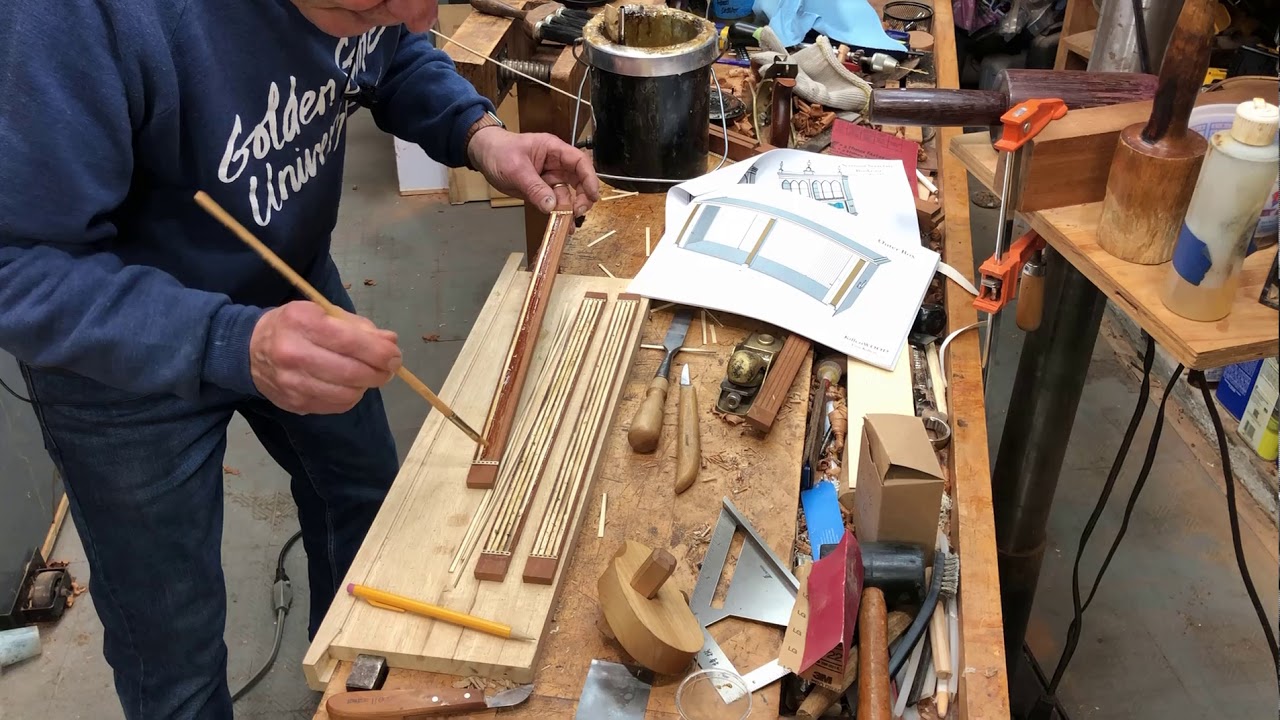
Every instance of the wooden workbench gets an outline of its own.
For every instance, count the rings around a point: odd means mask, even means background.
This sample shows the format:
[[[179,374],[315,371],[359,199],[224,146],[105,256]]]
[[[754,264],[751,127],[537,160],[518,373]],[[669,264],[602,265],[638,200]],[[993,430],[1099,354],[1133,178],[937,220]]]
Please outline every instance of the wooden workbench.
[[[627,538],[669,548],[680,561],[672,582],[690,592],[705,546],[702,539],[717,520],[721,496],[729,495],[781,558],[789,559],[794,538],[809,366],[804,366],[772,432],[764,440],[741,427],[727,425],[708,412],[731,347],[754,325],[748,320],[721,315],[718,355],[687,355],[702,401],[703,480],[677,499],[670,494],[674,413],[667,412],[668,425],[658,455],[637,455],[626,445],[625,428],[659,362],[658,353],[640,349],[608,436],[601,475],[586,506],[594,519],[602,493],[609,493],[606,537],[598,540],[593,521],[585,524],[566,576],[566,589],[538,670],[534,697],[501,715],[514,720],[572,718],[591,659],[623,660],[620,647],[604,638],[596,628],[595,582],[614,550]],[[1005,720],[1009,717],[979,350],[976,333],[965,333],[951,343],[947,365],[953,438],[948,458],[953,497],[952,542],[962,557],[960,594],[961,634],[960,689],[954,705],[960,718]],[[644,232],[648,225],[655,245],[662,234],[665,194],[631,196],[597,204],[570,242],[560,268],[564,273],[590,275],[635,276],[644,261]],[[941,185],[946,213],[944,259],[967,274],[972,264],[965,169],[943,159]],[[776,657],[781,630],[726,619],[713,630],[728,655],[743,672]],[[950,2],[937,3],[934,26],[936,65],[940,86],[959,87]],[[481,16],[454,36],[470,45],[511,40],[509,22]],[[449,687],[458,677],[392,669],[386,687]],[[949,283],[946,298],[951,328],[966,326],[977,319],[968,294]],[[652,692],[648,718],[675,720],[673,700],[676,679],[668,678]],[[752,717],[774,717],[778,710],[778,683],[756,693]],[[657,312],[642,334],[644,343],[660,342],[668,317]],[[325,695],[343,690],[349,665],[341,661]],[[700,343],[701,329],[695,319],[686,344]],[[957,130],[940,130],[938,147],[945,148]],[[533,130],[524,117],[526,91],[521,87],[522,129]],[[612,230],[617,234],[589,249],[586,244]],[[478,86],[485,91],[488,80],[480,70]],[[314,719],[328,720],[322,703]],[[454,60],[463,60],[464,51],[453,51]]]

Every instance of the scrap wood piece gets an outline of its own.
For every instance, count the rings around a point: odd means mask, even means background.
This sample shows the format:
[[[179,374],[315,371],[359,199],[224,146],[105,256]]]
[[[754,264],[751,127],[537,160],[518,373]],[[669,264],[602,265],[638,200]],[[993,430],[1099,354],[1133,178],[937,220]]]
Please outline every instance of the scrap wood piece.
[[[641,299],[636,295],[624,294],[618,298],[588,385],[583,405],[565,455],[552,486],[552,493],[523,572],[523,578],[526,583],[551,584],[560,565],[565,542],[582,497],[590,493],[590,481],[587,471],[592,456],[599,451],[602,437],[612,418],[614,389],[618,381],[619,370],[628,351],[627,339],[634,334]],[[603,495],[598,535],[603,536],[605,502]]]
[[[599,237],[592,241],[587,244],[586,247],[593,247],[603,241],[607,239],[613,235],[618,231],[612,230],[605,233]]]
[[[746,416],[746,422],[755,429],[763,433],[769,432],[789,393],[791,387],[805,358],[812,348],[812,343],[806,338],[794,332],[787,337],[782,348],[771,364],[767,375],[759,391]]]
[[[604,293],[588,292],[583,298],[572,330],[565,345],[554,349],[554,380],[550,391],[533,421],[531,434],[521,447],[517,456],[504,466],[497,492],[497,511],[485,545],[474,572],[477,579],[501,582],[504,578],[511,562],[511,556],[522,530],[557,432],[568,411],[569,401],[608,298]]]
[[[603,538],[606,522],[607,500],[607,493],[602,493],[598,523],[597,534],[597,538]]]
[[[610,271],[602,263],[598,263],[598,267],[604,274],[610,278],[616,278],[616,276]]]
[[[498,465],[504,454],[536,341],[558,271],[562,254],[573,224],[572,211],[553,211],[549,217],[539,254],[533,270],[533,278],[526,295],[486,424],[485,445],[478,451],[467,477],[466,487],[485,489],[494,487],[498,473]]]

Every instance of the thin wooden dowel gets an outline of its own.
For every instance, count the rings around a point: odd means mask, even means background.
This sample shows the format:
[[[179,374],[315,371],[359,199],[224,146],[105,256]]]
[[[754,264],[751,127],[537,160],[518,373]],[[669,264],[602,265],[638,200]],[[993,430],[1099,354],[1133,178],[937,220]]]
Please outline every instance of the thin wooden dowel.
[[[604,538],[604,533],[606,521],[607,501],[607,493],[602,493],[599,517],[597,531],[597,538]]]
[[[703,311],[708,318],[716,325],[722,328],[724,327],[723,323],[709,310],[703,309]]]
[[[586,247],[593,247],[603,241],[616,234],[617,230],[611,230],[592,241],[587,244]]]
[[[650,227],[646,226],[645,231],[645,254],[646,258],[650,257],[652,252],[651,243],[651,231]]]
[[[607,276],[612,279],[616,279],[616,276],[610,271],[602,264],[598,264],[599,269]]]
[[[604,298],[584,298],[568,347],[558,348],[560,354],[556,362],[556,380],[535,421],[532,437],[526,442],[516,463],[518,471],[513,482],[509,484],[510,491],[503,499],[500,513],[490,533],[485,548],[486,553],[509,553],[511,550],[554,440],[554,436],[563,417],[585,355],[598,323],[605,302]]]
[[[583,446],[588,444],[585,440],[593,435],[598,418],[598,408],[606,392],[601,393],[601,388],[611,383],[603,382],[605,374],[612,377],[612,373],[600,371],[602,362],[609,362],[611,368],[616,343],[615,339],[626,326],[624,318],[630,315],[622,305],[616,305],[597,360],[597,371],[593,372],[587,391],[587,401],[579,415],[579,421],[554,483],[554,489],[535,542],[532,555],[548,556],[550,543],[557,539],[566,513],[567,502],[573,495],[569,487],[570,477],[575,481],[581,475],[572,471],[579,466]]]
[[[700,326],[701,324],[702,345],[706,345],[708,343],[707,314],[705,310],[701,310],[701,319]]]
[[[495,496],[500,491],[505,490],[506,478],[500,475],[495,487],[487,490],[485,496],[473,517],[466,534],[450,565],[449,572],[454,573],[470,556],[488,524]],[[544,367],[536,382],[532,396],[536,399],[544,398],[554,374],[552,366]],[[567,321],[570,310],[567,306],[562,314],[553,339],[553,344],[558,345],[566,337],[571,328]],[[524,414],[515,430],[514,437],[522,438],[528,435],[534,414]],[[460,574],[455,580],[455,587],[460,578]]]
[[[634,196],[638,194],[638,191],[621,191],[615,194],[601,198],[601,202],[621,199]]]
[[[347,313],[325,297],[207,194],[199,190],[194,197],[196,203],[245,243],[310,301],[318,305],[331,317],[343,319]],[[466,423],[434,392],[406,368],[401,365],[395,373],[431,405],[470,438],[482,447],[485,443],[482,437]]]
[[[557,479],[556,492],[550,505],[532,555],[557,558],[567,529],[567,522],[574,515],[577,498],[604,414],[610,392],[618,373],[625,339],[629,334],[638,301],[632,300],[626,305],[618,305],[601,350],[587,395],[589,403],[582,411],[578,432],[574,435]]]

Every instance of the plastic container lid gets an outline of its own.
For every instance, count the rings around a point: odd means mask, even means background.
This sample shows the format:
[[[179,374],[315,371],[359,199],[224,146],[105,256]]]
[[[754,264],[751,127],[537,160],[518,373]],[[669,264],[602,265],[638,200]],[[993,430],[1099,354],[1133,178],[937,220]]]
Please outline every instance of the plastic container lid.
[[[1252,100],[1240,103],[1236,108],[1231,134],[1234,139],[1242,143],[1257,146],[1269,145],[1275,137],[1280,123],[1280,108],[1259,97]]]

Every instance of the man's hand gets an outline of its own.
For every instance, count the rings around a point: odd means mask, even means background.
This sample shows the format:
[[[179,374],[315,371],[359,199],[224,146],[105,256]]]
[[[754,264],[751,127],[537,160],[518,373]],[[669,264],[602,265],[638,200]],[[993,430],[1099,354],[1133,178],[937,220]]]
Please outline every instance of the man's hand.
[[[250,343],[250,369],[256,388],[271,402],[282,409],[299,414],[335,414],[345,412],[354,407],[368,389],[384,385],[401,365],[402,359],[395,332],[378,329],[369,319],[349,314],[341,319],[329,317],[321,307],[309,301],[295,301],[266,312],[256,324]]]
[[[303,15],[323,31],[338,37],[350,37],[359,35],[377,26],[391,26],[403,23],[411,32],[424,32],[432,26],[438,14],[438,0],[292,0]]]
[[[562,183],[573,189],[572,208],[576,217],[584,215],[599,198],[599,181],[589,159],[584,153],[552,135],[539,133],[512,133],[496,126],[479,129],[468,144],[467,150],[472,166],[480,170],[494,187],[510,195],[523,198],[544,212],[568,206],[570,194],[565,187],[552,188]]]

